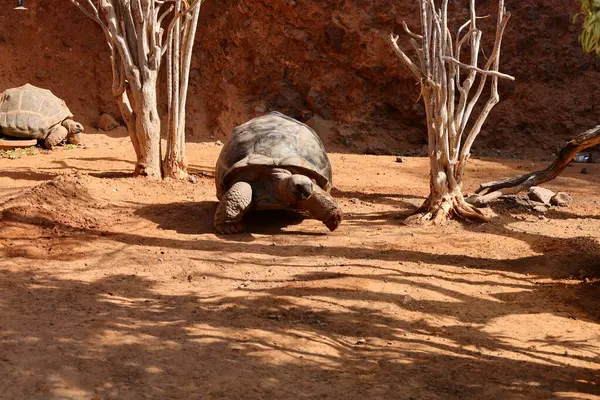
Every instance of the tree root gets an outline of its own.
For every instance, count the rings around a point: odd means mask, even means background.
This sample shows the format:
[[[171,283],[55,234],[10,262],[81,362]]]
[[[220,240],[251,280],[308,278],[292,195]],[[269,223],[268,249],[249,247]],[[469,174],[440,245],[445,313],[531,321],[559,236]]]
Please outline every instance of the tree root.
[[[440,199],[434,201],[430,196],[415,213],[404,220],[404,224],[411,225],[442,225],[452,217],[456,217],[466,221],[470,221],[489,222],[490,218],[483,214],[481,210],[466,202],[462,194],[457,194],[453,195],[447,194]]]
[[[567,143],[560,151],[555,161],[545,169],[501,180],[481,184],[474,195],[465,200],[472,205],[484,205],[502,196],[510,194],[514,194],[549,181],[558,176],[567,166],[571,162],[575,155],[581,151],[594,146],[600,143],[600,125],[599,125],[581,134]]]

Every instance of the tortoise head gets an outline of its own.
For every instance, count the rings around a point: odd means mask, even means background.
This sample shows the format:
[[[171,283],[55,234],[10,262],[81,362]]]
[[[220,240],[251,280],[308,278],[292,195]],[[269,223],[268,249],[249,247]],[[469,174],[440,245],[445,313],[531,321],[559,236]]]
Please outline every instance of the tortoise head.
[[[289,197],[290,197],[298,201],[309,199],[312,195],[314,190],[312,180],[308,177],[304,175],[296,174],[292,174],[286,181],[286,185]]]
[[[82,139],[82,133],[84,129],[83,125],[70,119],[66,119],[62,124],[68,131],[67,138],[67,143],[76,145],[80,143]]]
[[[63,126],[69,131],[69,136],[76,135],[81,133],[85,130],[82,124],[74,121],[71,119],[67,119],[63,122]]]

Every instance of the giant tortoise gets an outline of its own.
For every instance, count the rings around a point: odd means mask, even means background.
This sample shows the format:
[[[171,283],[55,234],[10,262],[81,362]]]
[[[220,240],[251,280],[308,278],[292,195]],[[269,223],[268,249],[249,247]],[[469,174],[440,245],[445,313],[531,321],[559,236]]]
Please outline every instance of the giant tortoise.
[[[315,218],[321,221],[332,231],[336,229],[342,220],[342,212],[337,203],[329,193],[332,186],[332,168],[324,147],[316,132],[303,123],[277,112],[273,112],[251,120],[233,129],[232,135],[224,146],[217,161],[215,175],[217,196],[220,201],[214,217],[215,229],[220,233],[237,233],[243,230],[241,219],[248,210],[282,209],[306,211]]]
[[[81,140],[81,133],[84,129],[80,123],[73,121],[73,115],[63,100],[55,96],[50,90],[39,88],[30,84],[26,84],[19,87],[5,90],[0,96],[0,132],[5,136],[24,139],[36,139],[44,144],[44,148],[51,149],[65,140],[71,144],[78,144]]]

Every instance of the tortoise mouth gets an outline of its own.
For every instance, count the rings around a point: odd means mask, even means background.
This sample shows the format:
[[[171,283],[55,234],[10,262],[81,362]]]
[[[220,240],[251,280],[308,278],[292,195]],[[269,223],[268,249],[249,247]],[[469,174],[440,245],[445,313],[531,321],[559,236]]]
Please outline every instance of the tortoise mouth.
[[[76,145],[81,143],[82,139],[82,135],[81,133],[77,133],[75,134],[69,135],[67,139],[67,143]]]
[[[334,213],[325,221],[324,222],[325,226],[332,232],[336,230],[339,226],[343,218],[342,213],[339,209],[336,209]]]

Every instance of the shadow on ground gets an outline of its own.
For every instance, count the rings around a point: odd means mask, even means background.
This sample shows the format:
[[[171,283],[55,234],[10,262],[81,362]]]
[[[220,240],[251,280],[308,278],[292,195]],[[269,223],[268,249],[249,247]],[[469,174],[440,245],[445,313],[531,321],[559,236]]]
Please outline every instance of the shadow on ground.
[[[133,275],[114,275],[89,282],[56,278],[42,274],[1,270],[0,275],[2,297],[0,338],[0,371],[3,377],[0,387],[6,398],[81,398],[81,393],[119,399],[160,398],[339,398],[341,392],[348,399],[470,398],[550,398],[562,392],[561,398],[577,398],[581,395],[600,394],[598,376],[595,371],[574,367],[555,360],[567,356],[543,349],[545,344],[560,342],[561,338],[551,338],[528,349],[512,346],[502,338],[485,331],[482,326],[432,326],[423,321],[407,322],[372,308],[365,309],[346,305],[341,300],[370,295],[368,291],[346,292],[328,287],[329,277],[325,277],[317,293],[286,285],[275,289],[246,290],[233,297],[212,298],[193,295],[163,295],[153,282]],[[298,296],[315,296],[336,306],[328,309],[295,300]],[[599,349],[584,343],[563,341],[562,345],[571,349],[584,348],[600,357]],[[390,293],[385,301],[397,303],[397,295]],[[493,350],[497,355],[482,355],[478,349]],[[508,359],[505,354],[521,355],[524,360]],[[469,308],[472,299],[465,299],[463,306]]]
[[[598,332],[600,287],[597,282],[565,285],[548,281],[583,269],[599,271],[598,252],[583,253],[587,239],[550,237],[528,232],[514,232],[503,218],[487,225],[469,224],[447,235],[461,244],[460,234],[482,233],[509,237],[529,245],[536,254],[504,259],[470,254],[467,243],[463,253],[437,253],[430,248],[383,244],[371,229],[364,241],[328,241],[347,237],[343,229],[327,235],[291,232],[303,219],[295,213],[257,213],[246,221],[253,228],[250,234],[220,237],[213,234],[212,219],[217,202],[211,201],[123,205],[109,220],[131,213],[135,216],[112,226],[75,226],[16,207],[3,214],[0,223],[0,254],[4,261],[0,274],[0,398],[165,398],[300,399],[307,398],[354,399],[575,398],[600,394],[599,370],[575,366],[578,362],[597,366],[600,353]],[[575,341],[565,332],[558,334],[536,334],[534,340],[501,333],[496,324],[510,318],[553,319],[566,326],[573,319],[591,329]],[[127,261],[137,268],[165,269],[145,252],[175,253],[172,263],[185,276],[182,283],[154,281],[134,273],[122,274],[113,271]],[[420,199],[386,195],[369,195],[362,199],[409,208]],[[69,267],[92,273],[87,280],[68,278]],[[412,298],[397,288],[401,287],[436,295]],[[356,213],[349,221],[368,221],[369,210]],[[245,284],[240,268],[253,271],[255,276]],[[268,277],[273,267],[284,271],[276,280]],[[282,234],[264,240],[252,233]],[[205,265],[205,270],[185,270],[186,265]],[[398,227],[390,234],[403,235],[407,229]],[[336,193],[341,197],[354,198],[355,193]],[[147,228],[148,223],[156,224],[159,230]],[[481,291],[492,286],[489,296]]]

